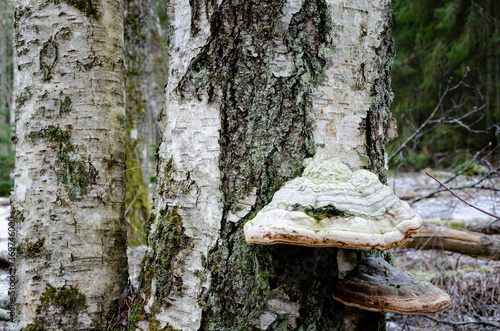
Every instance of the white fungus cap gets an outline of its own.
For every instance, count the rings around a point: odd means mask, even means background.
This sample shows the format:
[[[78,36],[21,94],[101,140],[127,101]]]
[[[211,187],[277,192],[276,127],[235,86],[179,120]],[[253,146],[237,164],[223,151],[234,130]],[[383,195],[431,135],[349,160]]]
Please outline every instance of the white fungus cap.
[[[398,246],[411,234],[416,232],[422,227],[422,220],[405,202],[396,197],[389,187],[381,183],[376,175],[366,170],[351,171],[345,164],[331,160],[311,161],[304,171],[302,177],[291,180],[276,192],[271,202],[258,213],[255,218],[246,223],[244,227],[245,236],[247,243],[264,244],[290,244],[314,247],[337,247],[368,250],[372,249],[385,250]]]

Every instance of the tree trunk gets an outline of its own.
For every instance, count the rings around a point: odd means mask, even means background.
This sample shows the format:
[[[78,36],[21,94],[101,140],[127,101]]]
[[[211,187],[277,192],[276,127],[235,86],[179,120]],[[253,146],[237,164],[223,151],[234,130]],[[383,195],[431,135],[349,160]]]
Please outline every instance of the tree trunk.
[[[305,329],[310,330],[382,330],[385,315],[347,307],[333,300],[331,294],[334,280],[337,275],[336,248],[316,249],[285,245],[265,246],[246,244],[243,235],[243,225],[271,200],[272,196],[287,180],[302,174],[305,158],[333,159],[343,162],[353,170],[368,168],[385,183],[384,147],[390,114],[388,108],[392,95],[390,89],[390,67],[393,55],[392,40],[390,33],[391,12],[390,1],[362,1],[316,0],[208,2],[207,1],[169,1],[170,32],[169,39],[169,75],[164,112],[160,114],[163,139],[159,149],[158,182],[153,211],[148,224],[148,249],[139,280],[139,298],[135,305],[135,325],[144,330],[168,329],[201,330]]]
[[[7,0],[0,0],[0,125],[7,124],[9,123],[5,121],[5,116],[8,111],[10,104],[8,104],[10,97],[8,97],[8,91],[9,91],[7,78],[9,74],[8,72],[7,59],[8,55],[7,50],[7,35],[10,29],[8,29],[7,16]]]
[[[438,249],[451,251],[476,257],[488,258],[489,259],[500,260],[500,236],[496,235],[490,235],[459,229],[450,228],[445,226],[440,226],[424,225],[419,232],[410,236],[403,245],[408,248],[425,249]]]
[[[12,283],[16,282],[15,290],[11,294],[14,330],[101,330],[105,328],[115,301],[126,284],[127,279],[126,236],[123,217],[124,207],[125,132],[123,38],[123,1],[65,1],[17,0],[15,35],[17,56],[16,89],[16,157],[15,186],[12,198],[11,224],[16,227],[15,242],[15,258]]]

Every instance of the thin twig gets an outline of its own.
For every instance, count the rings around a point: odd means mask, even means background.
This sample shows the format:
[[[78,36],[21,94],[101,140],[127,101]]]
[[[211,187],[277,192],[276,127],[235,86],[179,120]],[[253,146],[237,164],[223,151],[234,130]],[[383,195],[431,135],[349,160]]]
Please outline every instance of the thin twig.
[[[130,210],[137,199],[140,193],[141,192],[143,187],[142,188],[141,186],[137,192],[129,205],[126,210],[124,214],[125,218],[126,217],[129,211]]]
[[[414,138],[420,134],[420,133],[428,124],[433,122],[433,118],[438,112],[438,111],[442,109],[444,101],[448,94],[449,93],[457,89],[461,86],[466,85],[465,80],[471,68],[467,67],[460,81],[454,86],[450,86],[451,82],[451,77],[447,82],[445,90],[440,96],[439,100],[431,114],[428,117],[395,151],[388,157],[388,161],[390,161],[410,143]],[[450,111],[456,108],[458,108],[461,106],[452,107]],[[438,123],[442,121],[440,118]]]
[[[464,203],[473,208],[490,216],[495,218],[500,219],[500,216],[495,215],[485,211],[469,203],[461,198],[452,191],[446,186],[440,182],[437,178],[430,174],[426,172],[425,171],[426,174],[437,182],[454,196]]]

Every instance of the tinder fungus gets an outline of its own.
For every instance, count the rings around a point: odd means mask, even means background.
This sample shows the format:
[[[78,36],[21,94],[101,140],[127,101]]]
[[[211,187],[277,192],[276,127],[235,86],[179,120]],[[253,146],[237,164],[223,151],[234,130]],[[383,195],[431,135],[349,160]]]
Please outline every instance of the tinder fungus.
[[[402,272],[396,269],[380,257],[368,256],[343,279],[338,279],[332,297],[346,305],[370,311],[399,313],[404,314],[421,314],[437,312],[451,307],[451,300],[448,294],[426,281],[407,273]]]
[[[412,211],[408,204],[396,197],[388,186],[382,184],[376,175],[366,170],[351,171],[346,165],[332,160],[323,160],[319,161],[311,161],[304,171],[302,176],[291,180],[276,192],[271,202],[258,213],[255,218],[246,223],[244,227],[245,236],[247,243],[264,244],[289,244],[316,247],[336,247],[368,250],[372,249],[385,250],[395,247],[404,241],[409,235],[418,231],[422,225],[421,218]]]

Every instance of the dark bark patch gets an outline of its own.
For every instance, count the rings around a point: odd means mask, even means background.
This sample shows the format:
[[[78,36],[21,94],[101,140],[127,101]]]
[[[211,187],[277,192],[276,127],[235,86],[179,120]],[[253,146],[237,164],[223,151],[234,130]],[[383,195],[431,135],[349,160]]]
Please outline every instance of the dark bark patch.
[[[70,97],[66,95],[67,96],[65,96],[61,94],[60,105],[60,113],[66,113],[72,110],[72,101]]]
[[[57,182],[64,184],[67,193],[70,200],[74,201],[79,200],[88,192],[90,186],[95,185],[98,177],[97,170],[90,161],[90,157],[85,161],[78,148],[71,143],[69,130],[64,130],[57,126],[50,126],[45,129],[30,134],[29,136],[33,142],[41,138],[48,143],[49,147],[57,151],[57,159],[55,163],[55,170]]]
[[[366,150],[370,160],[370,169],[373,173],[377,174],[381,182],[385,184],[387,181],[387,174],[385,168],[385,148],[388,138],[385,133],[387,130],[391,116],[389,108],[393,98],[391,86],[391,66],[395,55],[394,44],[390,29],[391,23],[390,15],[386,20],[387,24],[383,33],[383,38],[380,47],[375,51],[380,60],[378,69],[380,73],[379,79],[373,84],[371,92],[375,100],[368,112],[365,123],[362,128],[366,133]]]
[[[179,215],[177,206],[166,206],[165,209],[160,209],[156,217],[151,217],[151,221],[156,220],[156,229],[154,233],[148,232],[148,241],[153,250],[146,253],[141,264],[141,272],[138,279],[139,283],[139,287],[147,299],[151,294],[151,284],[154,277],[157,285],[155,293],[155,302],[151,309],[154,313],[159,312],[159,308],[165,304],[168,306],[168,299],[170,295],[182,292],[183,282],[181,278],[174,275],[173,271],[176,261],[175,259],[181,250],[190,246],[193,240],[186,236],[184,228],[182,224],[182,217]],[[139,321],[140,311],[135,322]],[[136,307],[144,307],[141,303]],[[142,296],[138,295],[139,299]]]
[[[49,81],[52,77],[52,72],[56,62],[58,58],[58,45],[56,41],[51,38],[43,44],[42,48],[39,55],[39,66],[42,76],[43,81]]]
[[[199,32],[199,28],[197,24],[198,19],[199,21],[200,15],[200,5],[201,7],[200,1],[202,0],[189,0],[189,2],[191,9],[191,22],[190,26],[191,34],[192,36],[196,36]]]
[[[294,15],[287,30],[280,23],[284,2],[243,1],[236,4],[224,2],[211,17],[211,28],[212,38],[191,64],[187,74],[177,86],[177,92],[182,96],[207,94],[210,100],[214,99],[213,91],[222,90],[221,118],[222,126],[220,143],[222,151],[220,165],[227,208],[234,209],[237,201],[256,186],[260,191],[258,204],[262,205],[268,202],[276,190],[288,179],[299,175],[302,170],[303,158],[312,156],[315,150],[311,125],[312,103],[310,93],[313,86],[321,80],[326,62],[319,49],[331,47],[329,15],[325,1],[310,1],[304,3],[302,9]],[[277,44],[282,44],[291,60],[289,78],[273,74],[273,64]]]
[[[19,107],[24,105],[26,101],[28,101],[32,96],[32,94],[29,88],[25,88],[19,93],[18,93],[15,102],[16,100],[16,118],[18,115]]]
[[[98,11],[93,1],[91,0],[64,0],[66,3],[74,7],[90,18],[97,19],[97,17]]]
[[[79,315],[86,310],[87,306],[86,301],[86,296],[78,291],[78,289],[72,286],[64,286],[60,288],[53,287],[49,284],[47,284],[46,290],[40,297],[40,303],[36,310],[36,317],[35,322],[28,325],[21,331],[35,331],[49,329],[59,329],[68,330],[77,325]],[[61,317],[57,319],[51,318],[54,314]]]
[[[283,291],[291,302],[297,303],[299,307],[299,316],[291,316],[284,314],[276,319],[269,329],[297,330],[301,329],[322,330],[335,330],[340,322],[345,307],[331,299],[330,292],[333,288],[337,272],[336,257],[337,248],[312,248],[289,245],[250,245],[246,243],[243,233],[243,221],[237,225],[226,226],[223,236],[229,238],[227,246],[220,246],[211,256],[209,262],[212,269],[212,286],[207,299],[201,330],[256,330],[256,320],[268,309],[267,303],[276,291]]]

